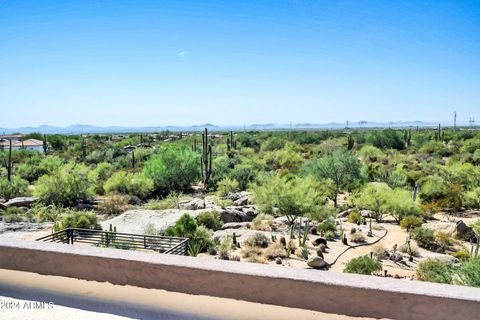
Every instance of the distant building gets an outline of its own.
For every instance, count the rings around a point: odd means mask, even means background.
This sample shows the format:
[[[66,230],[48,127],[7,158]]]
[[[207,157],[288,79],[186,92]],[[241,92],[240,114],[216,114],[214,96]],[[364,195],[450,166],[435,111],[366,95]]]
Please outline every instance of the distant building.
[[[10,137],[12,137],[12,150],[26,150],[37,151],[43,153],[44,151],[43,145],[43,141],[35,139],[29,139],[22,141],[20,135],[20,139],[16,138],[18,136],[1,136],[0,141],[0,150],[8,150],[10,145]]]
[[[8,143],[9,139],[10,141],[11,139],[12,143],[23,140],[22,139],[23,135],[17,134],[19,135],[0,135],[0,143],[2,143],[6,141]]]
[[[13,144],[12,145],[12,149],[15,150],[25,150],[38,151],[43,153],[44,151],[43,145],[43,141],[35,139],[29,139],[22,141],[18,141]]]

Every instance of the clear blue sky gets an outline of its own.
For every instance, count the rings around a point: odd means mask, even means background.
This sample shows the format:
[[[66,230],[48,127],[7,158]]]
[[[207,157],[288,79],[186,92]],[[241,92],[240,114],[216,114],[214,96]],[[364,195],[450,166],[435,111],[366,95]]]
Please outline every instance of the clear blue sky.
[[[172,125],[209,123],[229,125],[237,124],[306,122],[319,123],[366,120],[375,121],[406,120],[449,121],[456,109],[461,122],[475,116],[480,123],[480,1],[425,1],[299,1],[165,1],[27,1],[0,0],[0,128],[42,124],[63,125],[85,123],[99,125]]]

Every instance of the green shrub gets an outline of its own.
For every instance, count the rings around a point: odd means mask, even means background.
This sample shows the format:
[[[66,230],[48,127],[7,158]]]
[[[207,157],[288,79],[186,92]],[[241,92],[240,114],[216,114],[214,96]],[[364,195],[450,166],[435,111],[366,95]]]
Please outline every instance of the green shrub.
[[[208,249],[214,246],[213,235],[213,231],[201,225],[202,226],[198,226],[189,241],[189,243],[194,245],[198,247],[199,251],[200,252],[204,252],[210,250]]]
[[[417,269],[416,274],[418,280],[431,282],[444,283],[448,284],[452,282],[452,267],[449,265],[436,259],[427,259],[420,262]]]
[[[105,183],[104,186],[105,191],[110,194],[114,194],[117,193],[127,195],[135,196],[141,199],[146,199],[150,195],[153,190],[153,180],[147,177],[140,173],[129,173],[122,171],[114,173]]]
[[[336,150],[318,159],[314,159],[309,161],[303,166],[301,171],[303,176],[313,176],[327,189],[329,198],[334,202],[335,208],[337,205],[337,197],[341,190],[350,190],[359,185],[362,181],[361,166],[356,156],[350,152],[346,152],[341,150]]]
[[[334,231],[328,230],[327,230],[324,235],[324,236],[327,241],[331,241],[335,239],[336,235]]]
[[[7,207],[6,209],[2,210],[0,210],[0,216],[3,216],[3,220],[7,223],[20,222],[24,221],[26,218],[25,213],[21,208],[15,207]]]
[[[0,198],[3,198],[7,200],[13,198],[26,195],[28,190],[28,181],[24,180],[17,176],[12,176],[12,181],[10,182],[5,178],[0,178]]]
[[[350,241],[356,243],[363,243],[367,242],[366,237],[363,233],[357,232],[350,235]]]
[[[319,184],[312,178],[300,178],[296,177],[290,178],[286,177],[282,177],[276,176],[268,176],[261,179],[260,184],[252,187],[252,191],[255,202],[261,212],[268,214],[285,215],[291,225],[297,217],[321,210],[323,206],[324,198],[321,193]]]
[[[363,217],[358,210],[355,209],[350,212],[347,218],[350,223],[359,224],[363,223],[364,219]]]
[[[161,200],[156,199],[152,200],[149,200],[147,204],[144,206],[149,210],[158,210],[173,209],[177,209],[179,208],[179,204],[184,195],[180,194],[182,193],[172,192],[168,194],[168,196]]]
[[[319,230],[322,234],[326,234],[328,232],[335,233],[336,229],[336,225],[334,220],[332,219],[328,219],[318,224],[317,229],[318,232]]]
[[[91,211],[67,211],[67,215],[63,216],[59,224],[56,224],[54,227],[55,231],[64,230],[62,229],[71,228],[94,229],[99,229],[100,227],[98,223],[98,219],[96,213]]]
[[[216,230],[220,229],[222,225],[222,221],[220,219],[220,214],[217,212],[213,211],[209,211],[207,212],[203,212],[199,214],[196,218],[197,221],[199,225],[202,225],[209,229]]]
[[[407,216],[401,220],[400,223],[401,228],[408,230],[410,230],[421,226],[423,221],[422,218],[415,216]]]
[[[67,207],[74,206],[80,201],[91,200],[94,196],[92,179],[90,175],[90,170],[85,166],[81,164],[76,164],[71,163],[64,165],[51,174],[40,177],[37,183],[34,193],[37,196],[46,204],[54,204]]]
[[[435,235],[433,230],[428,229],[421,227],[416,227],[412,232],[412,238],[417,241],[418,245],[423,248],[430,250],[438,248],[435,242]]]
[[[129,206],[128,204],[129,200],[128,196],[118,195],[120,194],[115,194],[110,197],[103,199],[103,201],[99,204],[97,209],[101,214],[110,215],[118,215],[128,210]]]
[[[251,246],[254,247],[267,248],[270,242],[269,238],[263,234],[261,233],[255,233],[257,234],[251,236],[247,239],[245,241],[245,245]]]
[[[144,171],[145,175],[153,180],[156,194],[161,195],[165,195],[173,191],[181,192],[190,190],[192,184],[200,178],[199,154],[186,148],[178,147],[174,145],[168,145],[161,148],[158,154],[153,155],[149,160],[145,162]]]
[[[239,183],[235,179],[231,179],[227,177],[223,178],[218,184],[217,189],[217,193],[220,197],[224,197],[232,193],[239,191]]]
[[[367,256],[362,256],[355,258],[351,259],[346,265],[344,272],[349,273],[362,274],[366,275],[370,275],[375,272],[382,271],[382,263]]]
[[[224,209],[229,206],[233,205],[233,200],[229,199],[224,199],[217,197],[214,200],[214,202],[215,204],[223,209]]]
[[[184,213],[180,218],[175,224],[174,226],[169,227],[165,230],[164,235],[167,236],[185,237],[192,238],[198,226],[196,221],[191,215]]]
[[[374,218],[379,222],[381,221],[386,210],[386,206],[392,189],[384,183],[367,183],[358,196],[354,197],[354,204],[360,208],[369,210],[374,213]]]
[[[397,188],[390,192],[387,200],[385,205],[385,209],[398,223],[407,216],[418,215],[422,214],[419,208],[412,198],[411,192],[407,190]]]
[[[402,150],[406,147],[402,137],[400,133],[395,130],[391,129],[385,129],[381,131],[375,131],[368,134],[367,141],[368,142],[375,147],[382,149],[393,149]]]
[[[460,267],[457,273],[457,277],[455,277],[453,283],[456,284],[475,287],[480,287],[480,258],[477,257],[468,261],[463,263]]]
[[[456,251],[458,252],[453,252],[451,255],[459,260],[464,262],[469,260],[470,259],[470,255],[468,251]]]

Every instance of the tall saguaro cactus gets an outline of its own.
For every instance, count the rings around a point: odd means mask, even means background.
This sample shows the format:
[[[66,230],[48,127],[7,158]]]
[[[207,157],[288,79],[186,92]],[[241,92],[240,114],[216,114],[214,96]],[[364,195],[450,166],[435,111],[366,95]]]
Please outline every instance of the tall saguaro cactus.
[[[235,149],[236,149],[237,144],[235,139],[234,136],[233,131],[230,131],[230,136],[231,137],[227,138],[227,146],[228,150]]]
[[[7,168],[7,178],[9,182],[11,182],[12,170],[12,141],[13,140],[9,139],[9,152]]]
[[[443,138],[443,133],[441,127],[441,123],[440,125],[439,123],[438,128],[435,135],[437,141],[441,141]]]
[[[82,137],[82,159],[85,160],[86,158],[87,149],[86,138],[84,137]]]
[[[197,151],[197,146],[196,139],[194,139],[193,142],[192,147],[192,151],[195,152]]]
[[[349,134],[347,138],[347,148],[348,150],[352,150],[354,145],[354,139],[353,139],[351,134]]]
[[[208,139],[208,130],[209,129],[205,128],[203,133],[202,134],[202,149],[201,164],[201,168],[204,186],[207,186],[211,175],[212,169],[212,148],[210,144],[209,146]]]
[[[47,138],[45,134],[43,136],[43,150],[45,154],[47,153],[48,149]]]

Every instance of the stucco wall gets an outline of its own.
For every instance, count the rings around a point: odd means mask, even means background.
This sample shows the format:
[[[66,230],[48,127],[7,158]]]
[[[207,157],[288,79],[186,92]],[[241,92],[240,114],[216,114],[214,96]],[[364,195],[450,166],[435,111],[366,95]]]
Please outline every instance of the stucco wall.
[[[198,294],[229,298],[354,316],[403,319],[476,319],[480,313],[480,289],[355,275],[343,274],[313,270],[298,270],[279,266],[244,263],[159,254],[151,252],[139,252],[60,244],[0,239],[0,268],[33,272],[42,274],[63,276],[96,281],[107,281],[114,284],[128,285],[194,294]]]

